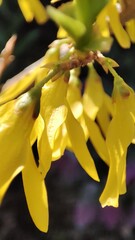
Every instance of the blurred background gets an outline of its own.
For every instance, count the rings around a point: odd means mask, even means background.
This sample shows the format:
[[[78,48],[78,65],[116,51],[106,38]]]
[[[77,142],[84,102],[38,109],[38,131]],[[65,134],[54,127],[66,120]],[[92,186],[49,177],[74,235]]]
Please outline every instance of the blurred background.
[[[11,185],[0,208],[0,240],[37,240],[41,239],[52,240],[125,240],[135,240],[135,149],[135,145],[129,147],[127,162],[127,194],[120,197],[120,201],[119,208],[106,207],[102,209],[98,199],[104,187],[107,175],[108,169],[96,154],[90,142],[87,143],[93,156],[101,179],[101,183],[94,182],[83,170],[80,166],[72,153],[66,151],[64,156],[58,161],[52,163],[52,167],[47,176],[46,181],[48,192],[50,219],[49,230],[47,234],[41,233],[34,225],[29,215],[23,190],[21,175],[18,176]],[[12,34],[16,33],[18,37],[14,53],[15,57],[14,61],[7,69],[3,75],[1,81],[3,83],[7,80],[44,55],[49,45],[56,37],[57,27],[50,21],[43,25],[39,26],[36,22],[26,23],[21,13],[16,0],[4,0],[3,4],[0,9],[0,51],[4,48],[5,44]],[[130,49],[126,50],[120,48],[115,40],[111,50],[107,55],[115,60],[120,64],[119,73],[131,87],[135,88],[135,45],[132,45]],[[111,92],[113,84],[113,79],[109,75],[107,76],[99,66],[95,66],[102,77],[106,91]],[[85,76],[86,72],[82,71],[82,80]],[[50,1],[41,1],[46,4]]]

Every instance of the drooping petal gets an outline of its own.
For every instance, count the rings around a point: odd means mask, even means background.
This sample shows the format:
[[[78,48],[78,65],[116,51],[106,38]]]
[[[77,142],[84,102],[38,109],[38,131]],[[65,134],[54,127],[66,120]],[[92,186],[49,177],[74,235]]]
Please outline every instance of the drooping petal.
[[[112,30],[116,38],[120,45],[124,48],[129,48],[130,46],[130,41],[129,37],[127,33],[123,27],[120,21],[120,19],[118,11],[116,7],[116,3],[113,3],[113,1],[109,1],[111,2],[107,5],[107,10],[109,18],[109,22]]]
[[[5,181],[5,185],[4,183],[3,185],[0,189],[0,204],[1,204],[6,192],[12,181],[22,170],[23,168],[23,166],[18,167],[16,170],[15,170],[13,174],[7,181],[6,183]]]
[[[62,124],[65,121],[67,113],[67,108],[65,105],[65,100],[67,92],[68,85],[64,80],[64,76],[53,82],[51,82],[51,81],[44,85],[44,86],[42,90],[41,105],[41,114],[45,122],[45,123],[47,130],[47,134],[50,146],[53,148],[54,142],[54,138],[57,130]]]
[[[45,9],[45,5],[44,7],[43,4],[38,0],[29,0],[30,4],[31,7],[34,14],[34,17],[37,22],[37,23],[42,24],[46,22],[47,18],[47,14]]]
[[[50,81],[46,84],[44,86],[42,90],[41,103],[41,109],[40,113],[42,118],[42,121],[44,121],[44,128],[42,132],[41,138],[38,140],[39,158],[39,166],[42,170],[44,177],[48,170],[49,162],[51,165],[52,157],[52,153],[53,155],[53,159],[54,161],[54,157],[53,150],[55,145],[56,148],[55,141],[59,141],[58,140],[55,135],[59,134],[58,131],[59,131],[61,126],[65,121],[67,114],[67,108],[65,105],[65,101],[68,85],[64,80],[64,76],[62,76],[54,82]],[[62,150],[63,152],[63,147]]]
[[[54,161],[58,159],[63,155],[65,150],[67,146],[68,141],[68,137],[67,130],[64,123],[59,127],[59,128],[57,132],[56,132],[54,145],[52,153],[52,161]]]
[[[106,6],[99,14],[97,17],[96,24],[97,25],[98,29],[103,37],[110,37],[109,22],[108,24],[107,15]]]
[[[43,178],[43,180],[46,175],[49,169],[50,169],[52,158],[52,150],[50,146],[47,134],[47,129],[44,121],[41,115],[39,115],[38,121],[38,125],[37,132],[38,130],[37,137],[37,143],[39,155],[39,170],[42,175]]]
[[[33,221],[37,227],[40,231],[47,232],[48,228],[48,202],[46,189],[44,181],[41,176],[36,165],[31,151],[30,150],[29,157],[25,165],[25,167],[22,172],[23,181],[24,189],[26,197],[28,208]]]
[[[85,116],[86,125],[88,129],[89,133],[89,137],[95,149],[101,158],[103,160],[104,160],[107,165],[109,165],[109,159],[106,145],[105,140],[102,135],[100,130],[98,126],[95,122],[96,121],[91,120],[85,113],[84,117]]]
[[[94,68],[92,64],[89,67],[89,74],[87,79],[86,82],[85,90],[83,96],[83,102],[84,110],[87,114],[92,120],[95,120],[97,113],[101,107],[103,103],[103,95],[104,93],[101,79]]]
[[[83,130],[78,122],[74,117],[67,102],[68,112],[66,120],[66,125],[70,141],[71,141],[71,146],[72,150],[76,156],[79,162],[82,167],[87,173],[90,176],[97,181],[99,181],[99,179],[95,166],[94,162],[87,148],[85,141],[85,137],[83,131]]]
[[[105,93],[104,94],[103,103],[97,114],[96,119],[97,122],[100,127],[101,130],[103,135],[104,135],[105,138],[106,136],[110,122],[114,114],[114,108],[111,97]]]
[[[70,106],[72,112],[75,118],[78,119],[80,118],[83,112],[83,108],[81,96],[81,91],[80,87],[79,87],[76,85],[72,83],[69,83],[67,94],[67,100]]]
[[[1,146],[0,157],[1,161],[0,166],[0,188],[7,183],[11,179],[13,179],[16,174],[17,169],[19,168],[23,168],[25,163],[26,158],[28,155],[28,149],[30,148],[29,137],[34,121],[32,117],[33,111],[35,104],[31,102],[30,104],[29,100],[30,102],[30,97],[28,93],[26,93],[18,99],[12,101],[0,106],[0,142]],[[7,152],[7,148],[8,146],[9,150]]]
[[[122,79],[119,78],[114,80],[114,86],[113,97],[116,110],[113,118],[109,126],[107,134],[106,141],[107,146],[110,160],[109,172],[106,185],[102,194],[100,198],[100,201],[103,207],[108,205],[109,206],[119,207],[118,206],[119,195],[125,193],[126,189],[126,182],[125,184],[126,178],[125,174],[126,164],[126,157],[127,149],[133,138],[135,129],[134,123],[135,115],[134,107],[135,97],[133,90],[127,85],[126,85]]]
[[[18,3],[23,14],[26,20],[26,21],[30,22],[35,18],[38,23],[40,24],[44,23],[47,19],[47,16],[45,8],[41,3],[39,0],[18,0]]]
[[[108,130],[108,128],[110,124],[111,116],[108,111],[105,105],[104,103],[97,114],[96,120],[98,123],[105,138]]]
[[[27,0],[18,0],[18,3],[21,10],[26,20],[27,22],[28,20],[28,22],[33,20],[34,16],[33,15],[32,9],[31,9],[29,4]]]

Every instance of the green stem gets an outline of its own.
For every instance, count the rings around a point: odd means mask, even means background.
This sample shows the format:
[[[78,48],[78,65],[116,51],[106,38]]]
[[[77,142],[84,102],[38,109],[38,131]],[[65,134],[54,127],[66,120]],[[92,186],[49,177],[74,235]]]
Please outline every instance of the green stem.
[[[43,80],[38,83],[29,91],[30,95],[34,98],[37,97],[35,98],[39,97],[38,98],[40,97],[42,88],[44,85],[46,83],[51,79],[56,76],[56,73],[57,75],[59,71],[60,72],[59,66],[56,66],[53,70],[52,69],[50,73],[49,71],[49,73]]]
[[[116,79],[119,80],[123,80],[119,75],[109,63],[107,61],[107,66],[111,74],[113,75],[115,81]]]

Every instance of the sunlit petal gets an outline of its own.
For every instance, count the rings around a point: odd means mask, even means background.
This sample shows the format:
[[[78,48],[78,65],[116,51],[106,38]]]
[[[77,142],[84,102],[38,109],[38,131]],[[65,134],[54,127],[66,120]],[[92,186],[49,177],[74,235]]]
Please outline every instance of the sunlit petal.
[[[83,168],[88,174],[89,175],[94,179],[98,181],[99,181],[98,175],[96,170],[94,162],[87,148],[85,141],[85,137],[83,131],[83,130],[78,122],[74,117],[69,107],[68,108],[68,112],[66,121],[66,125],[69,137],[70,138],[71,144],[72,149],[76,156],[80,164]],[[83,152],[82,150],[83,148]]]
[[[24,189],[28,206],[32,219],[39,230],[46,232],[48,229],[48,202],[46,189],[44,181],[43,181],[35,163],[32,154],[32,152],[30,152],[29,157],[26,162],[25,167],[22,172],[23,181]]]

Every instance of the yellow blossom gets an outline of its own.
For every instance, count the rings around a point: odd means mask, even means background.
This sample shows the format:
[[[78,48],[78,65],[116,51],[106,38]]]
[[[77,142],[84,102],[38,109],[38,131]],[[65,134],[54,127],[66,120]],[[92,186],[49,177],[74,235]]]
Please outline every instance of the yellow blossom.
[[[110,123],[109,115],[105,104],[107,98],[109,101],[109,97],[104,91],[101,79],[94,68],[92,64],[90,64],[89,67],[89,72],[88,76],[86,80],[85,88],[83,96],[84,117],[87,129],[88,129],[88,134],[89,138],[97,152],[103,161],[104,160],[109,166],[109,161],[106,144],[105,143],[105,139],[103,136],[103,132],[101,132],[103,126],[106,126],[105,124],[106,124]],[[102,125],[104,116],[105,116],[105,123],[102,127]],[[104,115],[105,111],[106,115]]]
[[[53,147],[54,149],[56,135],[60,128],[63,122],[65,121],[67,113],[67,108],[64,104],[67,92],[68,85],[66,81],[65,80],[65,75],[64,75],[58,79],[54,82],[50,81],[44,85],[43,89],[42,87],[41,106],[40,115],[43,122],[42,133],[40,136],[38,134],[38,139],[39,159],[39,166],[41,173],[42,171],[43,176],[45,176],[50,166],[52,159]]]
[[[74,117],[72,113],[68,104],[67,102],[68,111],[66,121],[66,126],[69,137],[71,144],[72,151],[73,151],[83,169],[87,172],[87,174],[97,181],[99,181],[99,179],[95,166],[94,162],[87,148],[85,141],[85,136],[82,128],[79,123]],[[76,138],[76,134],[77,132],[77,136]],[[82,150],[83,148],[83,152]]]
[[[71,110],[74,116],[78,121],[82,127],[84,132],[86,141],[88,140],[88,132],[85,123],[83,113],[83,108],[82,95],[81,93],[82,89],[82,85],[80,80],[78,76],[80,72],[78,69],[74,69],[70,71],[70,77],[68,89],[67,94],[67,100]],[[70,149],[70,144],[68,143],[69,146],[68,146]],[[69,143],[69,140],[68,141]]]
[[[85,136],[81,127],[79,123],[75,118],[72,113],[70,108],[66,100],[67,92],[69,86],[68,83],[68,79],[66,75],[62,75],[61,77],[54,81],[50,81],[43,86],[40,104],[41,108],[39,118],[40,116],[40,122],[38,122],[38,128],[36,127],[35,131],[37,136],[38,143],[39,161],[39,170],[45,178],[46,174],[50,167],[51,161],[57,159],[63,154],[65,149],[67,146],[68,137],[71,143],[71,149],[75,154],[79,162],[84,169],[90,176],[96,180],[99,180],[97,172],[95,166],[94,162],[87,148],[85,141]],[[78,138],[76,138],[76,131],[78,135]],[[83,147],[83,151],[81,151],[81,146]]]
[[[117,0],[110,0],[109,2],[101,12],[100,11],[98,18],[97,16],[97,21],[96,23],[100,32],[101,32],[101,35],[105,37],[109,37],[110,33],[111,34],[110,30],[111,29],[112,32],[115,36],[120,45],[124,48],[129,48],[130,46],[130,39],[127,33],[123,27],[120,21],[119,12],[118,14],[117,5]],[[110,27],[110,29],[109,30],[109,25]]]
[[[115,110],[113,118],[109,126],[107,133],[106,139],[106,143],[108,151],[110,161],[109,172],[106,185],[100,198],[100,201],[103,207],[107,206],[111,206],[118,207],[119,194],[124,194],[126,191],[126,159],[127,149],[132,140],[134,136],[135,129],[134,125],[135,119],[135,113],[134,108],[135,98],[134,91],[126,84],[124,82],[121,78],[117,76],[114,81],[113,99],[114,103]]]
[[[40,231],[47,232],[48,228],[48,204],[47,193],[44,181],[41,177],[41,175],[37,169],[32,153],[32,152],[30,149],[29,157],[22,172],[22,174],[24,189],[29,210],[34,223]]]
[[[86,113],[85,115],[84,114],[85,118],[86,125],[88,129],[89,133],[89,138],[91,141],[95,149],[101,158],[108,166],[109,164],[109,160],[107,150],[106,144],[105,143],[105,139],[103,137],[99,127],[96,123],[96,122],[92,120],[89,118],[88,117]]]
[[[35,164],[30,143],[30,134],[34,123],[34,119],[33,115],[36,104],[36,98],[32,98],[29,92],[23,95],[17,99],[4,104],[0,108],[0,142],[1,146],[0,157],[1,161],[0,172],[0,200],[2,200],[7,189],[14,177],[22,171],[23,175],[24,189],[26,194],[26,198],[30,213],[33,220],[36,226],[42,231],[47,231],[48,225],[48,217],[47,198],[45,186],[40,174]],[[8,151],[6,150],[8,146]]]

